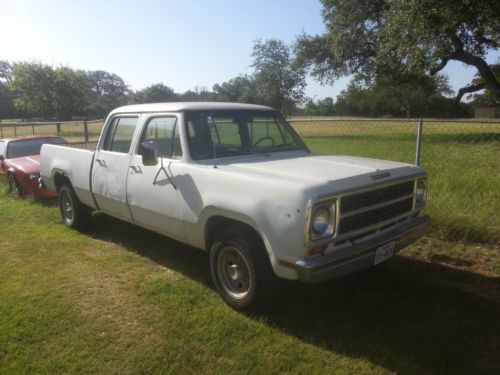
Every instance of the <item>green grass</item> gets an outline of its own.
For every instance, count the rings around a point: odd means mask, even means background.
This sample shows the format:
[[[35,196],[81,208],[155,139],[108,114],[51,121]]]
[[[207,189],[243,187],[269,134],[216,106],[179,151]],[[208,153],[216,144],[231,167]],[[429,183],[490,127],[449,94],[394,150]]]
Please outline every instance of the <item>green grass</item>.
[[[91,228],[84,233],[69,230],[60,223],[57,207],[51,202],[15,201],[0,191],[0,237],[0,374],[130,373],[215,374],[295,374],[484,373],[498,373],[500,369],[500,261],[499,248],[425,239],[408,250],[406,254],[370,271],[316,286],[284,283],[275,305],[265,312],[254,315],[240,314],[226,307],[213,289],[210,279],[207,254],[139,228],[102,215],[94,216]]]

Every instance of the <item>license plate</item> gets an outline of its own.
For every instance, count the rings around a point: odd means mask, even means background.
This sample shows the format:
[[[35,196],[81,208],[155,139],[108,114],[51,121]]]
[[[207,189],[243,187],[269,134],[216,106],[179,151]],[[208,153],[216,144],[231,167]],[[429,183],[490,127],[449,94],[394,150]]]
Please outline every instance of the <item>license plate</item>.
[[[392,241],[376,249],[376,253],[375,258],[374,265],[377,265],[382,262],[390,258],[394,255],[395,243],[395,241]]]

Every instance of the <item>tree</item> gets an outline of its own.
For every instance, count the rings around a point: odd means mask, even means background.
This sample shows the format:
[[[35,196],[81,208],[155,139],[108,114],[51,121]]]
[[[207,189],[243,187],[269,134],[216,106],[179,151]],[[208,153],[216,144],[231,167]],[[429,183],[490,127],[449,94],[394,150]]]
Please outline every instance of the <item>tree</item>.
[[[284,114],[290,114],[304,98],[305,80],[305,72],[303,68],[292,66],[292,57],[290,48],[281,41],[276,39],[271,39],[266,41],[257,40],[254,45],[252,56],[254,60],[252,66],[254,70],[252,78],[255,96],[258,102],[269,105],[279,110]]]
[[[377,117],[381,116],[404,117],[422,117],[426,116],[439,117],[468,116],[467,112],[450,102],[444,95],[451,93],[447,77],[440,75],[433,76],[404,74],[400,75],[392,74],[388,76],[380,76],[368,81],[355,76],[344,90],[338,96],[335,108],[339,115],[351,115]]]
[[[253,81],[251,76],[245,75],[241,75],[220,84],[216,84],[213,86],[213,90],[216,100],[220,101],[239,102],[244,102],[251,103],[255,102],[254,95],[252,91],[253,87]]]
[[[213,92],[209,91],[206,87],[202,86],[195,86],[194,90],[189,90],[180,95],[179,96],[179,100],[190,102],[195,101],[213,101],[215,100],[215,96]]]
[[[311,68],[312,75],[324,82],[332,82],[340,76],[362,73],[369,75],[387,75],[391,72],[434,75],[441,71],[451,59],[476,68],[484,82],[469,85],[460,89],[456,97],[459,102],[465,93],[474,92],[486,87],[496,96],[500,96],[500,83],[485,60],[486,52],[500,48],[500,9],[495,1],[487,0],[403,0],[399,1],[383,0],[323,0],[323,17],[326,28],[325,34],[313,36],[303,35],[298,38],[296,45],[297,56],[296,65]]]
[[[9,118],[16,117],[17,112],[14,106],[14,98],[12,94],[9,89],[9,85],[11,78],[11,65],[8,61],[0,60],[0,118]]]
[[[127,103],[127,98],[128,88],[123,79],[118,75],[104,71],[90,71],[84,72],[90,83],[89,94],[89,105],[86,110],[88,115],[102,118],[113,109]]]
[[[336,107],[333,98],[329,97],[324,98],[315,102],[311,99],[307,102],[304,108],[303,113],[306,115],[329,116],[335,115],[337,111],[336,112]]]
[[[84,75],[67,67],[59,67],[55,69],[50,66],[35,62],[23,62],[13,64],[9,89],[13,92],[15,97],[14,102],[15,107],[20,111],[27,114],[41,116],[45,118],[54,117],[61,119],[67,119],[76,114],[82,114],[88,103],[88,98],[87,94],[89,86],[88,81]]]
[[[150,103],[165,102],[174,101],[178,100],[178,96],[175,93],[173,89],[161,83],[157,83],[159,84],[154,84],[136,92],[131,96],[130,101],[133,103]]]
[[[12,68],[11,64],[8,61],[4,60],[0,60],[0,82],[6,83],[10,82],[11,78]]]
[[[56,68],[53,72],[53,77],[50,88],[54,110],[53,114],[56,118],[65,120],[70,119],[74,115],[83,115],[89,103],[88,93],[90,89],[90,82],[85,75],[70,68],[64,66]]]
[[[500,106],[500,96],[494,95],[492,91],[486,88],[483,93],[470,95],[468,99],[472,99],[472,103],[476,105],[485,106]],[[500,63],[492,65],[492,70],[496,77],[500,80]],[[478,73],[474,78],[472,84],[481,84],[485,82]]]

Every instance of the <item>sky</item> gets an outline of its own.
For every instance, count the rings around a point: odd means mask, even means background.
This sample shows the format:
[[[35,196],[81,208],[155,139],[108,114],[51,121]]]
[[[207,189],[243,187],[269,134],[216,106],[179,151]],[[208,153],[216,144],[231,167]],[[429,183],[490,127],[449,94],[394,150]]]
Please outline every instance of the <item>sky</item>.
[[[199,86],[211,89],[214,84],[223,82],[242,74],[252,73],[252,46],[257,39],[277,38],[291,44],[300,33],[317,34],[324,30],[319,0],[255,0],[249,1],[227,0],[143,0],[139,1],[95,0],[0,0],[0,59],[11,61],[35,60],[55,66],[63,65],[85,70],[103,70],[117,74],[122,77],[131,89],[138,90],[155,83],[163,83],[181,93]],[[347,77],[336,81],[333,86],[320,84],[311,78],[307,80],[306,95],[312,98],[336,97],[349,81]],[[459,63],[452,63],[443,71],[449,75],[451,87],[456,90],[471,81],[476,71]],[[488,56],[489,63],[497,61],[500,57],[498,51]]]

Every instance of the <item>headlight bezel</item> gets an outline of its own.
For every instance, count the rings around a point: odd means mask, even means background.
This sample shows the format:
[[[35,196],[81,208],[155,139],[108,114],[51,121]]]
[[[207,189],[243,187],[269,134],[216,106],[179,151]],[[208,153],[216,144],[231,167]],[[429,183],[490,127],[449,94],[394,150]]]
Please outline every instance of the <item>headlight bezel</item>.
[[[421,208],[425,207],[427,202],[428,196],[428,187],[427,178],[421,178],[416,180],[415,185],[415,208]]]
[[[337,211],[337,199],[331,199],[331,200],[315,202],[312,204],[310,206],[308,221],[308,236],[310,241],[315,241],[335,236],[336,223]],[[328,212],[328,218],[327,223],[324,230],[319,232],[314,227],[317,217],[323,213]]]

